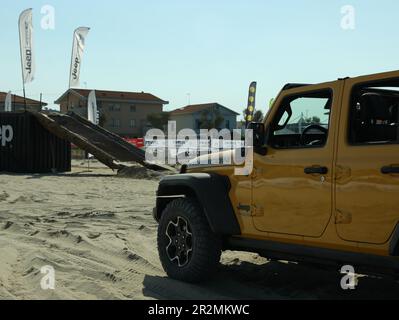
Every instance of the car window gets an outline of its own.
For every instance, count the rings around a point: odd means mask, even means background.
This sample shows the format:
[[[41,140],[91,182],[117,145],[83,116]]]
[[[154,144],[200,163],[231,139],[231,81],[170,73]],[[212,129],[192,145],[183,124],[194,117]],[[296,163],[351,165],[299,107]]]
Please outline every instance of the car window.
[[[329,100],[329,98],[300,97],[290,102],[292,112],[292,116],[290,118],[287,123],[286,122],[289,116],[287,111],[284,112],[281,118],[278,123],[280,127],[284,127],[280,130],[277,130],[273,133],[276,135],[280,135],[289,133],[296,134],[302,134],[303,130],[307,127],[311,125],[316,124],[320,125],[328,129],[329,125],[329,119],[330,111],[325,108]]]
[[[276,147],[282,147],[286,148],[293,147],[310,147],[323,146],[326,142],[328,134],[332,101],[332,92],[329,90],[309,94],[289,97],[282,102],[272,126],[272,145]]]
[[[350,144],[386,144],[399,143],[399,93],[397,89],[379,87],[374,85],[373,87],[363,87],[355,88],[352,94],[350,118],[349,137]]]

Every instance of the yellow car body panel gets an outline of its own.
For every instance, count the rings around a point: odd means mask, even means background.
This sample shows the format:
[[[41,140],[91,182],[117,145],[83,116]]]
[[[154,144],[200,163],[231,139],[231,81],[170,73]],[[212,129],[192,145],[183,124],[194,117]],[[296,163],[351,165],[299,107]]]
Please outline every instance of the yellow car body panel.
[[[248,239],[269,240],[284,243],[306,245],[316,247],[385,256],[389,256],[389,245],[395,228],[399,222],[399,174],[381,174],[381,168],[385,166],[399,166],[399,144],[363,145],[350,145],[348,138],[350,103],[352,90],[356,85],[379,80],[399,78],[399,71],[380,74],[345,79],[314,85],[305,86],[281,91],[265,120],[265,127],[270,126],[283,100],[289,96],[327,89],[332,91],[333,97],[328,138],[324,147],[305,149],[276,149],[268,145],[267,155],[254,154],[254,172],[249,176],[235,176],[233,166],[221,167],[188,168],[188,172],[200,172],[215,173],[228,177],[231,183],[230,198],[242,233],[240,237]],[[316,174],[304,175],[304,167],[321,166],[328,168],[328,173],[322,175]],[[246,205],[250,205],[250,210],[244,210]]]

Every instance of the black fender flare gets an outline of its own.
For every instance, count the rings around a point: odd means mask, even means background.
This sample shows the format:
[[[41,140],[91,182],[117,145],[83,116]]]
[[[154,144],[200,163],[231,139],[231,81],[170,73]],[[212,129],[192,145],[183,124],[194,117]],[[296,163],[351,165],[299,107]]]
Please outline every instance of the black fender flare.
[[[222,176],[216,174],[200,173],[194,173],[190,174],[184,174],[169,176],[162,179],[159,185],[157,196],[157,205],[154,211],[154,218],[159,221],[163,211],[167,204],[177,198],[186,197],[195,197],[203,209],[204,213],[213,232],[220,235],[241,235],[241,229],[234,211],[229,197],[229,193],[231,186],[228,177]]]

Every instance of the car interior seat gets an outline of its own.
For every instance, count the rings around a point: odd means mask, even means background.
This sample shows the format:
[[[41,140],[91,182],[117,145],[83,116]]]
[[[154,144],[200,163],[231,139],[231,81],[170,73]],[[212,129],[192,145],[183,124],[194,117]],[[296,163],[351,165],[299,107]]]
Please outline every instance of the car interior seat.
[[[355,130],[356,142],[379,142],[396,141],[398,132],[397,117],[397,106],[391,104],[388,98],[376,93],[370,93],[362,94],[356,106],[354,124]]]

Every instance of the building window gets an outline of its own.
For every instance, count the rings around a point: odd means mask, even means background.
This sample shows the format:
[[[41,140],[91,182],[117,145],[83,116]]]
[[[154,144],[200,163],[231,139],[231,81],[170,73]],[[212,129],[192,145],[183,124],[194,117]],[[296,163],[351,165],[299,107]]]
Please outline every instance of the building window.
[[[229,129],[230,129],[230,120],[227,120],[226,123],[226,128]]]
[[[137,106],[135,105],[131,105],[130,108],[130,112],[136,112],[137,110]]]
[[[121,107],[120,104],[112,104],[109,106],[109,110],[112,112],[119,112],[121,111]]]
[[[112,119],[111,122],[111,127],[118,128],[121,126],[121,123],[119,119]]]
[[[136,126],[136,120],[132,119],[134,120],[130,120],[130,126],[131,128],[135,128]]]

